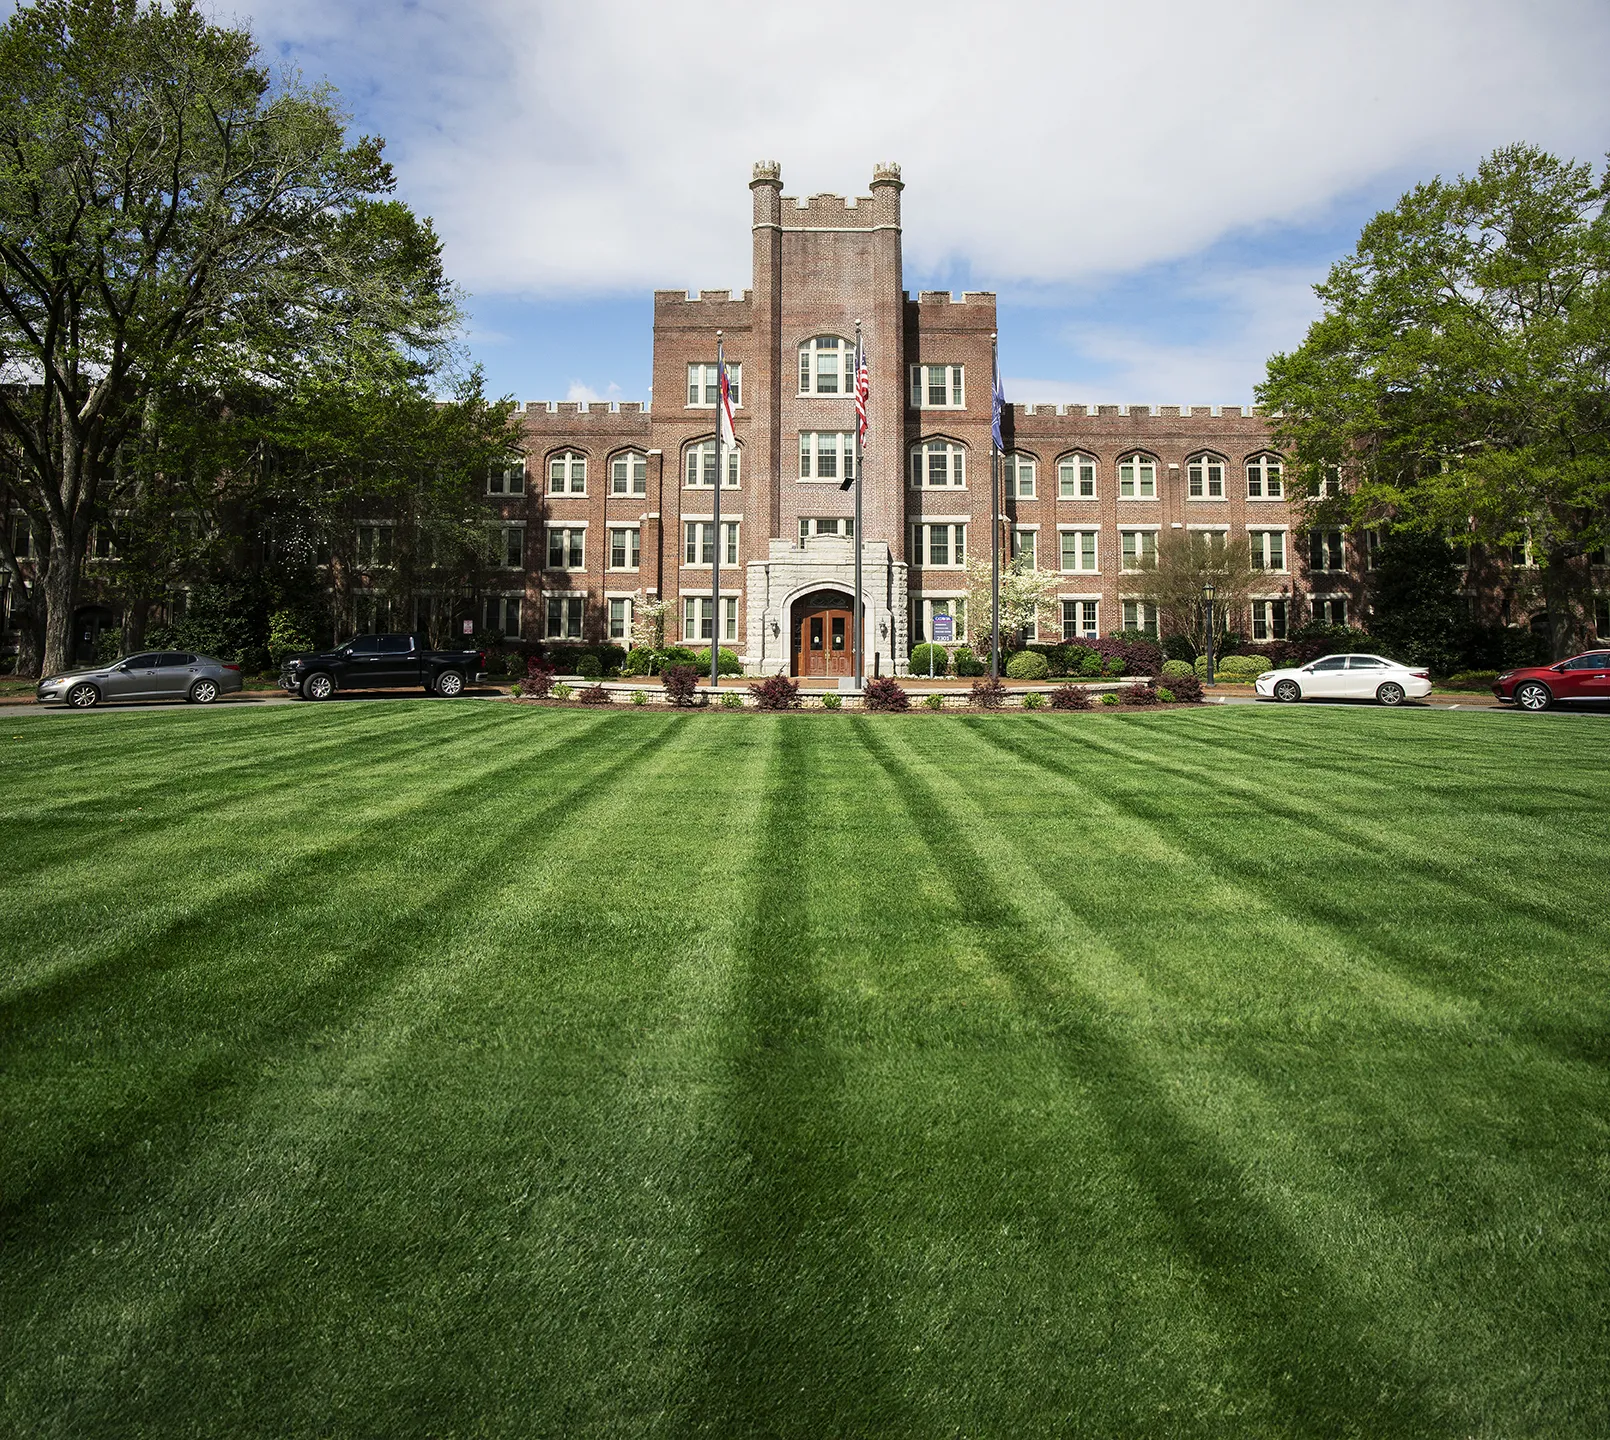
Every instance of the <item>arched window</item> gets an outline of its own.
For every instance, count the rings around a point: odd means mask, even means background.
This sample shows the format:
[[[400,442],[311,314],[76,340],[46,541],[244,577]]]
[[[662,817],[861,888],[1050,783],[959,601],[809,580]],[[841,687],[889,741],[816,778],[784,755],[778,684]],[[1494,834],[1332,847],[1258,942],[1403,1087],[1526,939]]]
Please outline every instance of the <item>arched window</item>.
[[[1283,481],[1282,462],[1279,456],[1266,454],[1250,458],[1246,463],[1247,485],[1247,498],[1252,499],[1277,500],[1283,498]]]
[[[549,457],[549,475],[548,494],[553,495],[584,495],[586,491],[586,457],[580,453],[567,450]]]
[[[626,452],[613,457],[611,464],[610,494],[615,495],[645,496],[647,487],[647,457],[639,452]]]
[[[1155,499],[1157,494],[1156,483],[1156,461],[1152,456],[1137,452],[1120,459],[1118,470],[1119,499]]]
[[[1003,456],[1002,467],[1005,499],[1036,499],[1036,462],[1032,456],[1014,453]]]
[[[714,488],[716,469],[716,441],[712,438],[690,444],[684,452],[684,485],[690,488]],[[726,470],[722,488],[737,488],[740,482],[740,452],[737,447],[724,446]]]
[[[1225,499],[1225,462],[1222,457],[1212,454],[1202,454],[1190,458],[1187,465],[1188,499]]]
[[[912,486],[920,488],[956,487],[965,485],[965,447],[940,437],[919,443],[910,451],[910,473]]]
[[[1060,458],[1058,462],[1058,498],[1066,500],[1073,499],[1095,499],[1097,494],[1096,483],[1097,463],[1093,456],[1082,454],[1074,454]]]
[[[853,391],[854,346],[851,340],[835,336],[816,336],[799,347],[799,394],[804,395],[850,395]]]

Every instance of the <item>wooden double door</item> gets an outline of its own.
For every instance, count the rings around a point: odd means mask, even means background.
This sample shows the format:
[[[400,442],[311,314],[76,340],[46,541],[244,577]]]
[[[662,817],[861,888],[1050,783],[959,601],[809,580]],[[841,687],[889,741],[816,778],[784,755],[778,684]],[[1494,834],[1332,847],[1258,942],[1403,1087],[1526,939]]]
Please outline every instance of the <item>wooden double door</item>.
[[[853,672],[853,619],[850,609],[819,606],[796,607],[794,673],[801,677],[827,677],[850,676]]]

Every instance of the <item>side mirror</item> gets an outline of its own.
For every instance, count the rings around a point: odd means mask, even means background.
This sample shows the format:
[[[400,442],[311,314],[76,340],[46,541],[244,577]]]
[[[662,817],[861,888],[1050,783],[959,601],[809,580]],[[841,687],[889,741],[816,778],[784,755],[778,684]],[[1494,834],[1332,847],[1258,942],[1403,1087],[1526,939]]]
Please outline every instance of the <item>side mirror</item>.
[[[344,657],[350,657],[353,653],[352,647],[350,645],[342,648],[339,653]]]

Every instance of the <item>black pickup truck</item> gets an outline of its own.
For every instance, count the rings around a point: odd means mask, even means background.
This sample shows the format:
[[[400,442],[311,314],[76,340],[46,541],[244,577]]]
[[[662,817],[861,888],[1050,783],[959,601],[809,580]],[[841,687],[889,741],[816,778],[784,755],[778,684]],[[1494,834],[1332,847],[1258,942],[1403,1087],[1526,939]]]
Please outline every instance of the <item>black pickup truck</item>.
[[[485,653],[478,651],[434,651],[428,648],[427,637],[420,634],[360,635],[331,652],[293,655],[283,663],[279,680],[283,689],[311,700],[327,700],[340,689],[361,690],[420,686],[427,692],[450,697],[460,695],[466,684],[485,680]]]

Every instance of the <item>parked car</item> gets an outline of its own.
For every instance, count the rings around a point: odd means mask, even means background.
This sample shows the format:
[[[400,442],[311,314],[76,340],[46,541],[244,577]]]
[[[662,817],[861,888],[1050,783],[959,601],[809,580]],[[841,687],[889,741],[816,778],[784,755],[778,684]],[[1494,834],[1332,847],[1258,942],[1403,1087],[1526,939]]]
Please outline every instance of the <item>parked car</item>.
[[[427,692],[456,697],[468,683],[486,680],[484,651],[432,651],[423,634],[361,635],[329,652],[290,656],[283,664],[280,677],[281,688],[311,700],[327,700],[340,689],[361,690],[420,686]]]
[[[1380,656],[1364,654],[1329,655],[1302,666],[1270,670],[1257,677],[1254,688],[1258,696],[1291,703],[1306,698],[1373,699],[1384,705],[1395,706],[1410,698],[1421,699],[1432,690],[1428,669],[1410,667]]]
[[[1598,649],[1550,665],[1525,667],[1500,674],[1493,685],[1493,692],[1500,701],[1512,702],[1522,709],[1535,712],[1545,710],[1557,701],[1610,702],[1610,650]]]
[[[36,690],[36,700],[41,704],[62,703],[77,709],[91,708],[103,702],[183,700],[201,704],[211,703],[221,695],[242,690],[241,666],[209,656],[177,651],[149,651],[127,656],[103,666],[80,669],[41,680]]]

